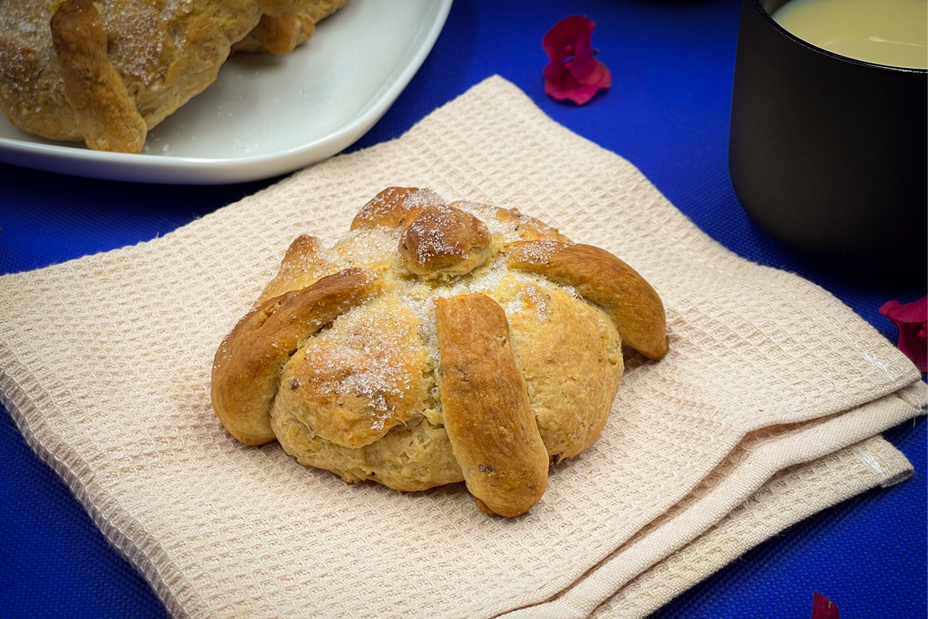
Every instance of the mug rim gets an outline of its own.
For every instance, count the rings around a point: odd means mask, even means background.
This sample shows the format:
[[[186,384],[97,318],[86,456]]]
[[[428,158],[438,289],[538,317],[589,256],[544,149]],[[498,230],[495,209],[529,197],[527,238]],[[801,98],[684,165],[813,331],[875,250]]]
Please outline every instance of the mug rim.
[[[755,8],[767,22],[782,34],[786,35],[789,39],[799,43],[805,47],[828,57],[863,67],[906,73],[911,73],[928,76],[928,68],[903,67],[872,62],[838,54],[810,43],[790,32],[773,19],[762,4],[762,0],[750,0]]]

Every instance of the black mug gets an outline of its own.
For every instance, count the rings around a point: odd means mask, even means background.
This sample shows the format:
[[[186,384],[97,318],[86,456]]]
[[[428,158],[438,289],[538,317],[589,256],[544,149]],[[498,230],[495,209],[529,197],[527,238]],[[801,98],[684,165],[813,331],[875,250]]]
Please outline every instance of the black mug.
[[[772,237],[814,259],[854,272],[896,278],[919,278],[922,285],[928,272],[928,70],[890,67],[836,55],[801,40],[777,24],[770,16],[788,0],[743,0],[739,31],[733,92],[728,165],[734,190],[745,211]]]

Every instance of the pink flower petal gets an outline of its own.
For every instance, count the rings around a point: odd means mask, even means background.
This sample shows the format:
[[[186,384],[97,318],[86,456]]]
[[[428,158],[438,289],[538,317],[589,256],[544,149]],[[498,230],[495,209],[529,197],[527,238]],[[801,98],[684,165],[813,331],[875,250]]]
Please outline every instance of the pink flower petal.
[[[608,69],[591,55],[577,55],[568,63],[570,71],[578,83],[587,86],[596,86],[598,90],[611,87],[611,75]]]
[[[611,74],[604,64],[593,58],[594,51],[591,46],[591,38],[595,23],[582,16],[569,16],[556,24],[543,38],[543,47],[551,60],[543,71],[545,78],[545,92],[557,100],[569,99],[578,104],[583,104],[591,100],[597,91],[611,86]]]
[[[590,101],[599,89],[608,88],[611,84],[611,75],[607,68],[601,63],[589,55],[582,55],[563,63],[550,62],[543,71],[545,78],[545,93],[558,100],[569,99],[580,105]]]
[[[545,81],[545,93],[558,100],[568,99],[580,104],[587,102],[596,92],[596,87],[587,87],[578,83],[571,73],[566,63],[557,63],[551,62],[544,69]]]
[[[904,322],[924,322],[928,317],[928,295],[917,301],[904,305],[898,303],[898,301],[889,301],[880,308],[880,313],[894,321],[897,320]]]
[[[572,92],[577,89],[579,85],[571,74],[565,63],[552,61],[544,67],[543,74],[545,77],[545,92],[556,99],[561,100],[570,98]]]
[[[591,38],[595,23],[581,16],[569,16],[559,22],[549,30],[543,38],[542,44],[546,53],[553,62],[558,62],[576,54],[592,54]]]
[[[923,373],[928,372],[928,340],[925,333],[928,316],[928,295],[915,302],[903,305],[894,300],[885,303],[878,311],[890,320],[899,330],[897,346],[918,368]]]
[[[816,592],[814,594],[813,607],[811,619],[840,619],[838,607],[825,597]]]

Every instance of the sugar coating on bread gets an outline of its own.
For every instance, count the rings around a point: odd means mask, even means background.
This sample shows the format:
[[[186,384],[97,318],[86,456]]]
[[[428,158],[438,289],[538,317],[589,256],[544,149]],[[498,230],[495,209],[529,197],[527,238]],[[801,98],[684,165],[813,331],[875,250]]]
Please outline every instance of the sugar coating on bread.
[[[90,149],[134,153],[141,152],[147,132],[211,84],[230,54],[237,51],[270,51],[277,54],[288,53],[314,33],[315,23],[344,6],[346,0],[100,0],[3,0],[0,4],[0,109],[13,126],[52,140],[86,141]]]
[[[232,435],[252,445],[276,440],[302,464],[332,471],[348,482],[374,481],[400,491],[417,491],[464,480],[482,510],[509,517],[525,513],[544,495],[549,466],[579,454],[595,440],[604,427],[623,372],[623,340],[629,339],[647,356],[658,360],[667,350],[663,305],[655,291],[630,267],[606,251],[573,243],[551,226],[515,211],[467,202],[447,203],[431,190],[389,187],[361,208],[346,236],[328,249],[308,235],[296,239],[251,312],[235,327],[217,351],[212,384],[214,409]],[[282,299],[305,318],[260,322],[254,316],[280,305]],[[241,437],[238,423],[262,432]],[[251,375],[260,376],[260,390],[247,384]],[[267,358],[266,366],[241,368]],[[299,320],[316,321],[300,329]]]

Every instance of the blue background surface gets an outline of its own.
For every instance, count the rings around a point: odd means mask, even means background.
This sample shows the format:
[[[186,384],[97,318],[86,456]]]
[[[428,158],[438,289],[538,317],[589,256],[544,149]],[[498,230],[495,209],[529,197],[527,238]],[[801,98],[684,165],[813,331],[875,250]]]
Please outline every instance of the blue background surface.
[[[583,2],[456,0],[442,34],[416,77],[387,114],[351,151],[399,136],[422,117],[490,75],[498,74],[515,83],[557,122],[631,161],[683,212],[705,232],[739,255],[763,264],[796,272],[833,293],[893,341],[896,329],[877,312],[885,300],[913,301],[926,293],[926,282],[859,281],[853,275],[817,266],[781,247],[750,221],[736,200],[727,171],[727,148],[731,93],[740,4],[739,0],[591,0]],[[920,418],[887,432],[886,437],[909,457],[916,470],[914,478],[895,488],[869,492],[802,522],[751,551],[655,614],[659,618],[809,617],[815,590],[838,604],[843,618],[926,618],[926,421]],[[9,415],[0,413],[0,617],[165,618],[166,612],[146,583],[106,541],[60,479],[30,450]],[[152,239],[279,180],[213,187],[144,185],[83,179],[0,164],[0,273],[24,271]],[[612,73],[613,86],[582,107],[552,100],[543,93],[541,37],[558,21],[569,14],[585,14],[597,23],[592,43]]]

